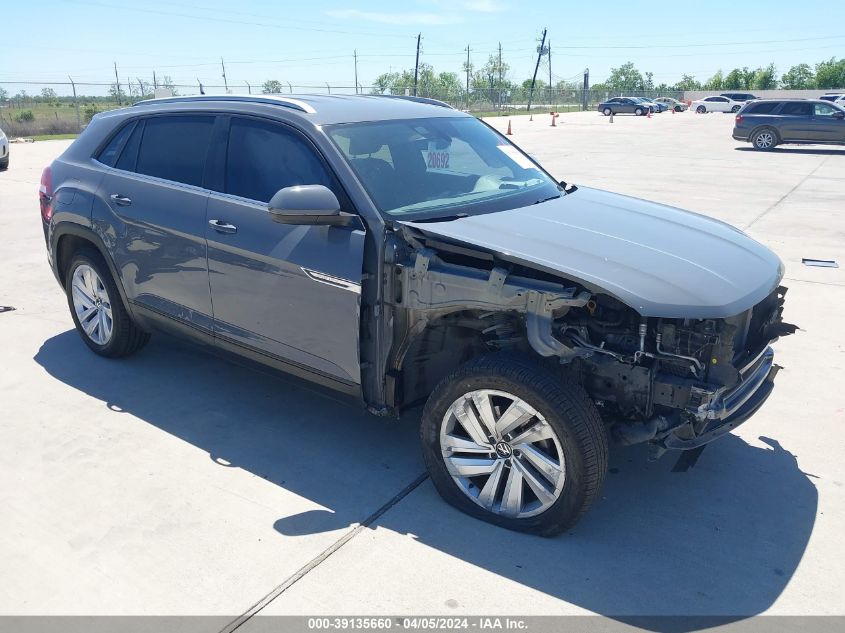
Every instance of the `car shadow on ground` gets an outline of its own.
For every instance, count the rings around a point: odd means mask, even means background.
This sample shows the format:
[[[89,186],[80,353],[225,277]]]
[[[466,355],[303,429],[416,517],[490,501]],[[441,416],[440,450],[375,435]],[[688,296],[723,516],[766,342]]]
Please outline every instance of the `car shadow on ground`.
[[[637,616],[670,615],[728,615],[739,619],[763,612],[774,603],[794,573],[810,538],[816,516],[817,492],[810,477],[799,469],[794,456],[774,439],[761,437],[757,447],[732,434],[709,446],[692,469],[680,471],[671,456],[650,464],[642,447],[614,449],[602,499],[573,530],[552,540],[509,532],[467,517],[441,502],[428,481],[380,518],[376,525],[416,538],[427,546],[587,610],[647,627]],[[371,416],[357,407],[291,380],[241,367],[158,335],[140,355],[119,362],[91,355],[73,330],[46,340],[34,359],[54,378],[101,401],[114,411],[125,411],[205,451],[217,465],[244,469],[327,508],[279,518],[274,527],[287,536],[317,533],[348,526],[362,520],[424,471],[417,444],[418,411],[409,413],[400,423]]]
[[[836,155],[845,156],[845,147],[840,149],[800,147],[788,147],[778,146],[766,151],[766,153],[775,154],[802,154],[826,156]],[[753,152],[764,153],[750,146],[742,146],[734,148],[736,151],[747,152]]]

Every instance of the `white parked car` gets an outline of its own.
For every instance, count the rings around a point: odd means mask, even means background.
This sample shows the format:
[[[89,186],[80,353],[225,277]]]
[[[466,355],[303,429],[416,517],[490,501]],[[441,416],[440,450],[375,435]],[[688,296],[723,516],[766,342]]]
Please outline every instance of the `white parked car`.
[[[701,114],[708,112],[726,112],[734,113],[739,111],[744,104],[723,96],[710,96],[692,102],[690,109],[695,112]]]
[[[0,131],[0,170],[4,170],[8,168],[9,162],[9,143],[7,138],[5,134],[1,128]]]

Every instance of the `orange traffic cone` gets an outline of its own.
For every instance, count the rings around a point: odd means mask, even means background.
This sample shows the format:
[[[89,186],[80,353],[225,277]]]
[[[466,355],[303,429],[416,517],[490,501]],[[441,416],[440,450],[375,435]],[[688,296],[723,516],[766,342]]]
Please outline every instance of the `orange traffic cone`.
[[[552,112],[551,113],[551,125],[552,127],[556,127],[556,113]]]
[[[533,112],[530,116],[529,121],[532,122],[533,122]]]
[[[511,121],[509,119],[508,124],[506,135],[512,135]]]

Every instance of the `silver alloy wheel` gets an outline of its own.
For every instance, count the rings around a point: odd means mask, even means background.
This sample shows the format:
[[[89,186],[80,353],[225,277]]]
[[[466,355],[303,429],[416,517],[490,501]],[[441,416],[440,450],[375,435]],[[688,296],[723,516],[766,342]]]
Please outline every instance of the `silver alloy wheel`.
[[[496,514],[513,518],[525,518],[539,514],[554,504],[563,490],[565,479],[565,462],[561,444],[553,428],[540,413],[519,397],[500,391],[483,389],[470,392],[454,401],[442,419],[440,434],[440,448],[446,468],[459,488],[478,505]]]
[[[755,146],[761,149],[768,149],[772,147],[774,143],[774,137],[772,133],[768,131],[762,131],[756,135],[754,140]]]
[[[97,273],[92,267],[86,264],[82,264],[74,270],[71,282],[72,301],[78,321],[82,329],[91,340],[98,345],[106,345],[111,338],[113,329],[113,319],[110,299],[106,287]]]

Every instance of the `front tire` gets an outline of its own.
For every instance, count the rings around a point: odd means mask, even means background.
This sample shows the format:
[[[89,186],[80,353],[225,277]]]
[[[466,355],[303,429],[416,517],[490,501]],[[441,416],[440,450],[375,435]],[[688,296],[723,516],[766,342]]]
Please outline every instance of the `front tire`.
[[[607,107],[603,109],[603,113],[605,116],[609,116],[613,113],[611,108]]]
[[[696,111],[698,114],[702,114],[706,113],[706,107],[702,105],[698,105],[700,106],[697,106]]]
[[[425,405],[421,426],[422,449],[428,470],[436,489],[446,501],[469,515],[509,529],[548,536],[560,533],[575,524],[597,498],[607,470],[608,442],[606,430],[595,407],[582,388],[527,358],[497,353],[474,360],[452,372],[435,389]]]
[[[9,166],[10,158],[8,155],[3,159],[0,159],[0,171],[7,170]]]
[[[644,114],[644,110],[641,108],[636,108],[634,112],[636,116],[641,116]]]
[[[65,280],[65,288],[71,314],[79,335],[92,351],[104,357],[115,358],[131,355],[141,349],[149,339],[149,334],[140,329],[132,320],[123,304],[121,297],[108,268],[99,253],[90,249],[83,249],[74,254],[67,269]]]

